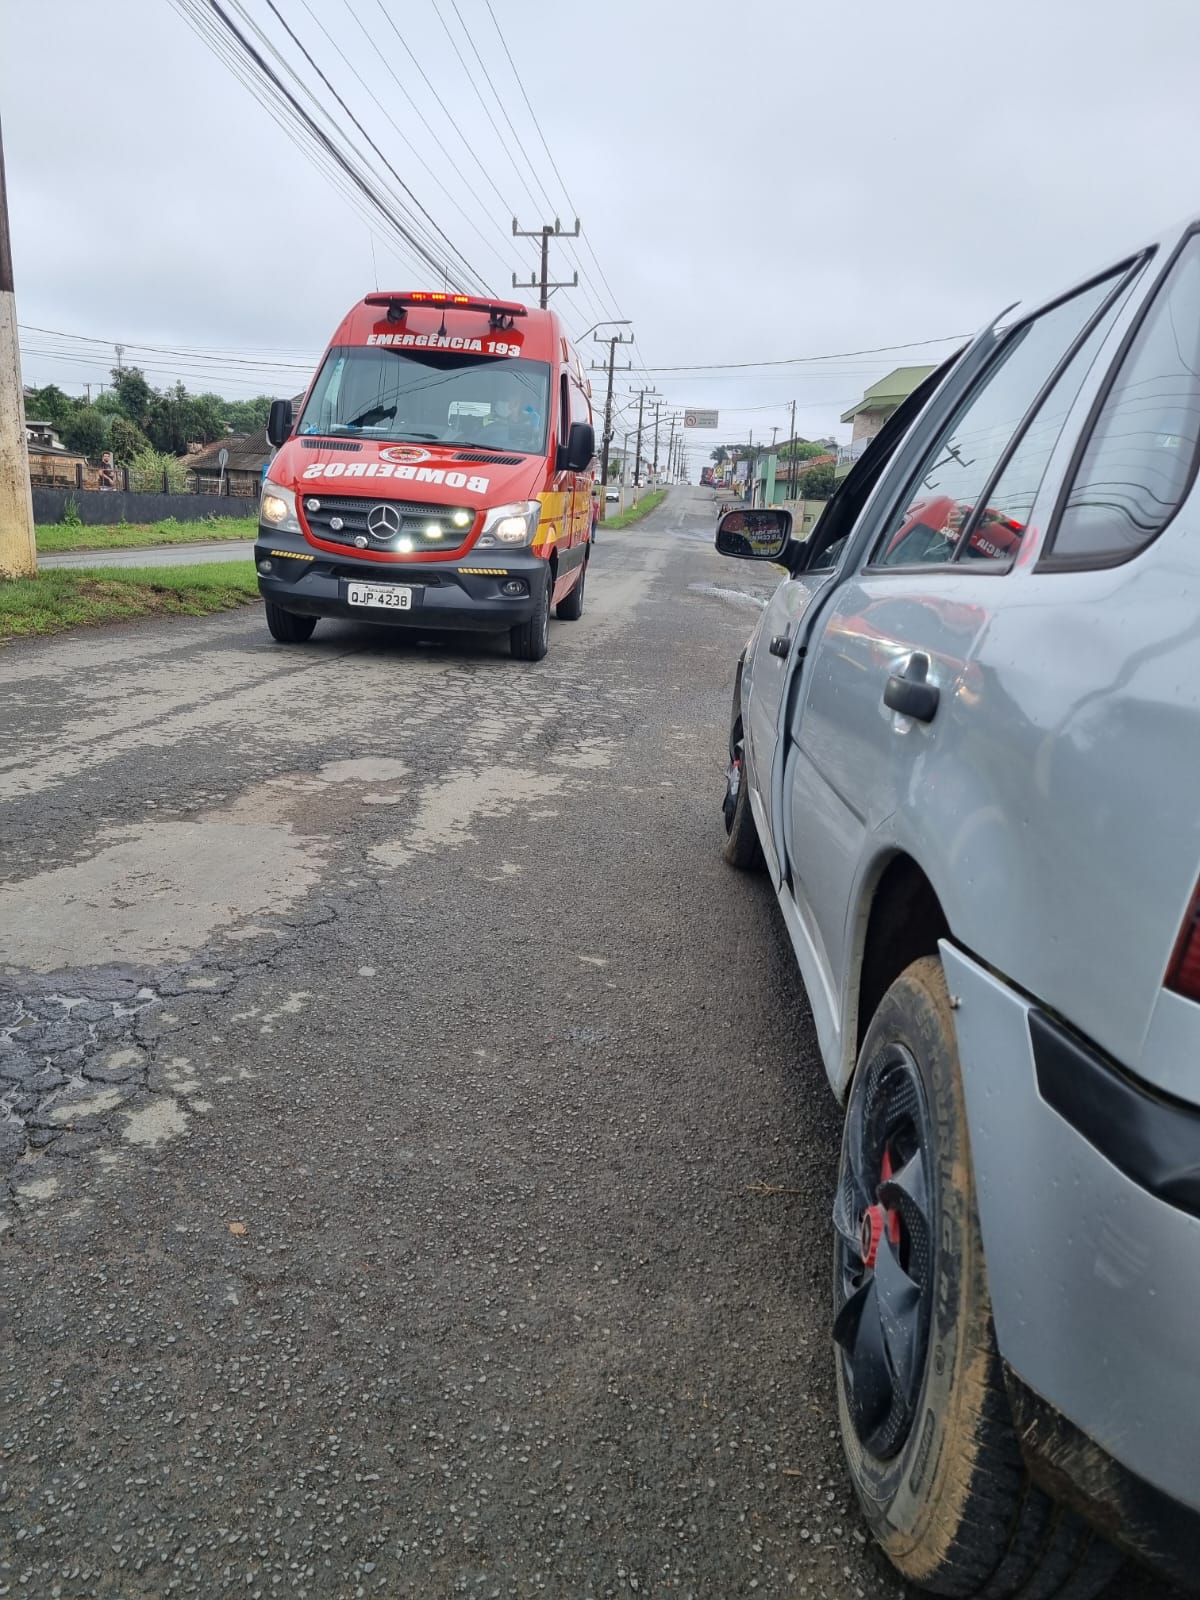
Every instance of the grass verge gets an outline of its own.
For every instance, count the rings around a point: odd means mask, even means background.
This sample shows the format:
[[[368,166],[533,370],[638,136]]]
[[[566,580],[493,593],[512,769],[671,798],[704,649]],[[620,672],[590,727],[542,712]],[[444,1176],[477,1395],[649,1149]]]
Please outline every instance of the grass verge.
[[[257,576],[252,562],[231,561],[169,567],[50,570],[32,578],[0,580],[0,640],[52,632],[129,618],[172,615],[200,616],[257,600]]]
[[[611,530],[624,528],[646,516],[660,505],[665,498],[667,491],[662,488],[651,492],[642,497],[636,506],[632,506],[614,516],[608,517],[601,523],[601,528]]]
[[[255,516],[208,519],[196,522],[180,522],[172,518],[151,524],[98,526],[58,524],[37,527],[36,544],[40,554],[84,550],[101,550],[187,543],[253,539],[259,527]]]

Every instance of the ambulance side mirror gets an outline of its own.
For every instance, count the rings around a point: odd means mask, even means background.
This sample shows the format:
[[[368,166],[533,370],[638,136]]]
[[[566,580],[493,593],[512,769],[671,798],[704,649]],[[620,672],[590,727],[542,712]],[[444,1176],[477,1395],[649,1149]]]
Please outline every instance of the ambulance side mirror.
[[[582,472],[587,470],[595,456],[595,435],[593,426],[588,423],[573,423],[570,428],[565,455],[565,471]]]
[[[294,420],[292,402],[288,399],[275,399],[271,405],[267,427],[268,442],[277,449],[284,443],[291,434]]]

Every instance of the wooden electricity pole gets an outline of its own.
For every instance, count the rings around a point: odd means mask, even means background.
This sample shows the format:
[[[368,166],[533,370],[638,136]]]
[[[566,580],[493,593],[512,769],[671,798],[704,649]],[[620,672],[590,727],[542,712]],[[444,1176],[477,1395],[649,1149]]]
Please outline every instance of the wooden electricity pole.
[[[20,577],[36,575],[37,560],[27,448],[2,136],[0,136],[0,577]]]

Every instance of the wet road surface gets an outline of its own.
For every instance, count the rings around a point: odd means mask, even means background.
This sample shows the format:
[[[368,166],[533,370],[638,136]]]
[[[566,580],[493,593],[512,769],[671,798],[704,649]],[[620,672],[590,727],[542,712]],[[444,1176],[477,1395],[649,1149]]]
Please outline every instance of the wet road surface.
[[[490,640],[415,644],[369,627],[323,623],[308,646],[274,646],[256,609],[200,621],[147,622],[21,644],[0,652],[0,839],[0,1167],[9,1184],[0,1205],[0,1594],[77,1597],[788,1595],[827,1600],[900,1596],[902,1588],[865,1543],[840,1464],[827,1329],[831,1194],[839,1131],[794,963],[768,887],[719,861],[719,812],[732,667],[771,578],[712,555],[710,496],[682,489],[642,528],[599,536],[582,621],[553,624],[548,660],[524,666]],[[1124,1582],[1122,1600],[1165,1592]]]

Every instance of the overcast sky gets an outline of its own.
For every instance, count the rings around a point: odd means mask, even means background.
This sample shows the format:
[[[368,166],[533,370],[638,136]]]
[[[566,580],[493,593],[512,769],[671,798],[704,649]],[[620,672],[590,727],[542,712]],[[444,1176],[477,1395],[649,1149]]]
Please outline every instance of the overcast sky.
[[[621,385],[654,384],[670,404],[720,408],[719,434],[695,436],[694,468],[714,444],[786,428],[793,397],[800,434],[842,433],[837,415],[894,365],[937,359],[949,343],[772,370],[672,372],[663,368],[814,356],[968,333],[1011,301],[1048,292],[1200,208],[1200,6],[1193,0],[1007,0],[856,0],[856,4],[617,0],[591,7],[491,0],[562,180],[554,173],[483,0],[433,0],[278,0],[274,4],[437,226],[488,288],[512,297],[511,273],[535,267],[536,243],[512,239],[512,215],[528,228],[579,209],[590,250],[553,246],[555,276],[580,268],[583,289],[555,297],[576,335],[604,315],[633,319],[637,368]],[[21,324],[126,344],[152,380],[238,395],[299,390],[344,309],[372,287],[442,286],[334,188],[167,0],[0,0],[0,91]],[[23,332],[25,380],[79,391],[106,381],[112,350]],[[239,0],[365,150],[264,0]]]

